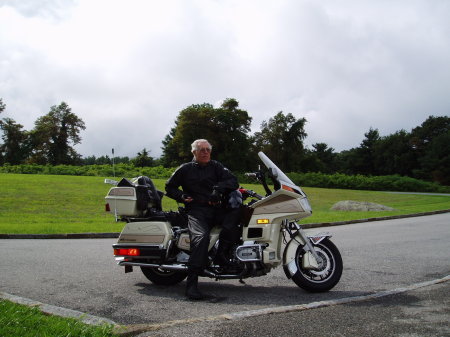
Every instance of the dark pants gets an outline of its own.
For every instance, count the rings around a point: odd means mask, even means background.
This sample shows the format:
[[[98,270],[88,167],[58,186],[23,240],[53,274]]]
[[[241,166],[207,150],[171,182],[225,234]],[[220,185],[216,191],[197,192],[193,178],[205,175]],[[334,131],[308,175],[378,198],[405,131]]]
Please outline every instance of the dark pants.
[[[239,240],[240,234],[238,226],[240,219],[240,209],[224,209],[205,206],[193,206],[188,211],[188,223],[190,238],[190,247],[191,253],[188,265],[189,271],[200,275],[208,263],[208,251],[211,228],[215,225],[219,225],[223,228],[220,234],[220,239],[228,242],[235,243]]]

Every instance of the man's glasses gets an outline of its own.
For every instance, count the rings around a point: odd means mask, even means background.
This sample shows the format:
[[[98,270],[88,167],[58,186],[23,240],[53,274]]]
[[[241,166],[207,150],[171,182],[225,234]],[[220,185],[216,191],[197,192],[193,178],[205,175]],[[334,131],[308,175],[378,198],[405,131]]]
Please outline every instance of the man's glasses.
[[[209,153],[211,152],[211,148],[198,148],[197,150],[198,152]]]

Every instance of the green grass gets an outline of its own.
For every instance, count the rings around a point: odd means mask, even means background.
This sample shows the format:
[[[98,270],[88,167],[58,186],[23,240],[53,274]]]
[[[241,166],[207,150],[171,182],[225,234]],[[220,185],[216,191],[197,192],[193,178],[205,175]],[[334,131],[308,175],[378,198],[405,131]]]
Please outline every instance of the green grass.
[[[0,300],[0,336],[5,337],[17,337],[53,336],[57,337],[70,336],[96,337],[113,336],[117,336],[113,331],[113,327],[108,325],[100,326],[94,326],[85,324],[78,320],[69,318],[65,318],[44,314],[37,308],[18,304],[5,300]]]
[[[442,195],[402,194],[396,194],[381,192],[354,190],[335,189],[313,188],[303,188],[307,194],[313,209],[313,215],[301,221],[305,223],[332,222],[350,220],[389,216],[410,214],[450,209],[450,196]],[[371,202],[388,206],[394,209],[393,211],[369,212],[345,211],[334,211],[330,209],[335,203],[343,200],[349,200],[367,202]]]
[[[0,174],[0,233],[15,234],[46,234],[96,232],[118,232],[123,228],[123,223],[116,223],[112,215],[104,211],[105,196],[111,186],[103,183],[104,178],[85,176],[35,175],[17,174]],[[313,209],[313,216],[304,219],[303,223],[327,222],[349,220],[373,217],[416,213],[446,209],[450,209],[450,197],[406,194],[392,194],[381,192],[312,188],[305,188]],[[353,212],[333,211],[329,210],[333,204],[342,200],[349,200],[373,202],[392,207],[396,211],[386,212]],[[164,210],[177,210],[176,202],[166,197],[162,199]],[[157,189],[164,190],[165,179],[153,179]],[[245,184],[244,187],[263,193],[262,187],[257,185]]]

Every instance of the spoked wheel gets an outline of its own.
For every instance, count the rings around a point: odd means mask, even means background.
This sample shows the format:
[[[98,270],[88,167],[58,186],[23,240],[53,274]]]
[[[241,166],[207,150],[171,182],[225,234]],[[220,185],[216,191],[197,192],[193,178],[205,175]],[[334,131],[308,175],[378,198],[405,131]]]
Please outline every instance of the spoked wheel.
[[[322,292],[327,291],[334,287],[339,281],[342,274],[343,266],[342,258],[338,249],[327,237],[319,243],[314,245],[314,249],[322,260],[317,270],[304,269],[302,266],[302,259],[304,252],[303,248],[299,246],[297,250],[295,258],[298,270],[292,277],[293,281],[300,287],[311,292]]]
[[[146,277],[149,280],[153,283],[159,285],[173,285],[177,284],[182,281],[187,277],[187,273],[182,271],[164,270],[159,268],[149,267],[141,267],[142,272]]]

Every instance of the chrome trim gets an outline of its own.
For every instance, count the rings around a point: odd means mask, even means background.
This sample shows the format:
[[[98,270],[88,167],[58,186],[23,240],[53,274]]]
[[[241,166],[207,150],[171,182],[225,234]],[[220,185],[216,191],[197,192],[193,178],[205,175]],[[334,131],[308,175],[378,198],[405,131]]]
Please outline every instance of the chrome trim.
[[[164,249],[164,245],[160,244],[154,244],[136,243],[117,243],[112,245],[113,248],[125,248],[127,247],[138,248],[142,247],[147,248],[151,248]]]
[[[298,269],[295,259],[293,260],[287,265],[286,264],[287,269],[289,272],[291,277],[297,273]]]
[[[185,265],[165,265],[146,263],[133,262],[123,261],[119,261],[117,264],[120,266],[127,266],[125,265],[131,266],[150,267],[155,268],[159,268],[163,269],[170,270],[187,271],[187,266]]]
[[[236,248],[236,253],[235,251],[236,256],[240,261],[245,262],[262,262],[263,258],[262,247],[260,244],[255,244],[251,245],[243,245]],[[253,253],[258,256],[255,258],[248,258],[250,259],[241,258],[241,256],[239,256],[240,251],[246,249],[257,249],[257,251]]]

